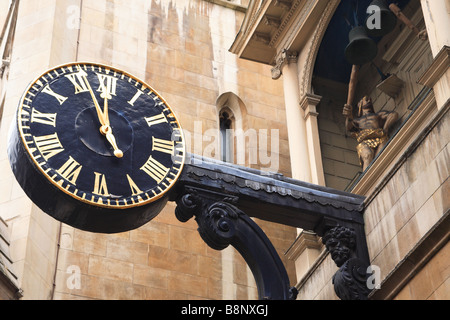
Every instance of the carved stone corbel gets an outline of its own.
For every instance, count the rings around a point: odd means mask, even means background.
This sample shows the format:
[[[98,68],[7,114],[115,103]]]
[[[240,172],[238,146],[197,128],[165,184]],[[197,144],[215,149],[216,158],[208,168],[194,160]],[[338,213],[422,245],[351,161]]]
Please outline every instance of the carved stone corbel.
[[[186,222],[194,216],[198,226],[198,231],[205,243],[215,250],[222,250],[231,245],[242,255],[253,273],[257,285],[259,298],[266,300],[296,300],[297,292],[295,288],[290,288],[287,273],[282,262],[270,241],[257,224],[242,211],[236,207],[237,198],[201,189],[188,187],[176,201],[177,205],[175,212],[177,218],[182,222]]]
[[[342,300],[366,300],[371,290],[368,289],[367,282],[368,276],[367,272],[368,264],[357,256],[356,245],[357,245],[356,234],[354,230],[350,228],[340,226],[336,226],[327,230],[322,238],[323,243],[330,254],[333,260],[339,268],[333,277],[333,283],[336,295]]]

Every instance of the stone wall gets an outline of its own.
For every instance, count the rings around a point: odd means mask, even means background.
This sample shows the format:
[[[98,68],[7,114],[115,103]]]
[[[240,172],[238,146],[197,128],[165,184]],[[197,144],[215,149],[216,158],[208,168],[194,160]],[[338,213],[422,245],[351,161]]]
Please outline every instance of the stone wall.
[[[411,280],[395,297],[396,300],[449,300],[450,296],[448,287],[449,279],[448,265],[449,257],[449,243],[447,243],[427,264],[424,268],[419,271]]]
[[[392,272],[394,268],[410,254],[421,241],[426,241],[426,237],[429,233],[448,213],[450,207],[449,190],[449,170],[450,156],[448,143],[450,135],[449,126],[450,114],[446,114],[411,155],[407,159],[373,200],[368,205],[365,213],[366,231],[369,253],[373,264],[380,268],[382,281]],[[448,281],[448,260],[445,262],[445,250],[441,250],[442,256],[436,258],[447,265],[447,270],[443,270],[441,281],[433,282],[431,286],[426,287],[435,289],[428,295],[424,295],[419,287],[414,295],[426,299]]]

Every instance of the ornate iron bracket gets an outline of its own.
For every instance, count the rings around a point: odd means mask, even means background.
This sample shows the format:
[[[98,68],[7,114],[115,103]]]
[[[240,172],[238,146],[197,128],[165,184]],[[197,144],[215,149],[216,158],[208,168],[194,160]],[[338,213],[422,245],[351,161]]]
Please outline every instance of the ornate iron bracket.
[[[259,298],[266,300],[294,300],[297,295],[296,288],[289,288],[289,278],[282,262],[270,241],[258,225],[243,212],[234,205],[237,201],[238,197],[227,197],[226,195],[199,188],[186,187],[176,201],[177,205],[175,213],[177,218],[182,222],[186,222],[194,217],[199,227],[198,231],[203,240],[212,248],[216,250],[222,250],[231,245],[242,255],[253,273],[257,286]]]
[[[236,248],[245,259],[253,273],[258,287],[258,294],[261,299],[295,299],[297,292],[289,287],[289,280],[284,266],[268,238],[250,217],[313,231],[323,239],[324,244],[339,268],[333,279],[336,294],[343,300],[366,300],[369,293],[366,285],[367,269],[370,263],[365,234],[363,212],[364,197],[287,178],[277,174],[270,174],[190,154],[175,189],[169,199],[177,202],[176,215],[180,221],[185,222],[195,217],[200,235],[209,246],[217,250],[222,250],[230,245]]]

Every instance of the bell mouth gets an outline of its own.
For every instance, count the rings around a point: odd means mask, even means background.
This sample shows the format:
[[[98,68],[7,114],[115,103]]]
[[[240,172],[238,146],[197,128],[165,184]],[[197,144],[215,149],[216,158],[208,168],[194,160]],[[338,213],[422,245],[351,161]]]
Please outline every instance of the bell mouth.
[[[378,53],[378,47],[374,40],[369,37],[366,30],[365,26],[357,26],[352,29],[349,33],[349,44],[345,50],[345,56],[348,62],[354,65],[363,65],[375,59]]]

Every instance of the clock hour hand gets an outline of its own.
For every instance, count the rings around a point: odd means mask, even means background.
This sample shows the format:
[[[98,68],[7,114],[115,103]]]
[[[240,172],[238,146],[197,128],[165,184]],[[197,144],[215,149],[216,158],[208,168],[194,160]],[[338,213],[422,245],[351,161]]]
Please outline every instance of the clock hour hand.
[[[116,140],[112,132],[112,128],[108,125],[104,125],[100,128],[100,132],[104,135],[105,135],[108,141],[114,149],[114,155],[118,158],[122,158],[123,156],[123,152],[119,149],[117,145]]]
[[[101,93],[101,97],[104,98],[104,107],[103,112],[104,120],[104,124],[100,129],[101,133],[105,135],[110,144],[113,146],[114,150],[114,155],[118,158],[122,158],[123,156],[123,152],[118,148],[115,137],[112,133],[112,129],[110,126],[108,108],[108,99],[109,99],[113,98],[107,92]]]

